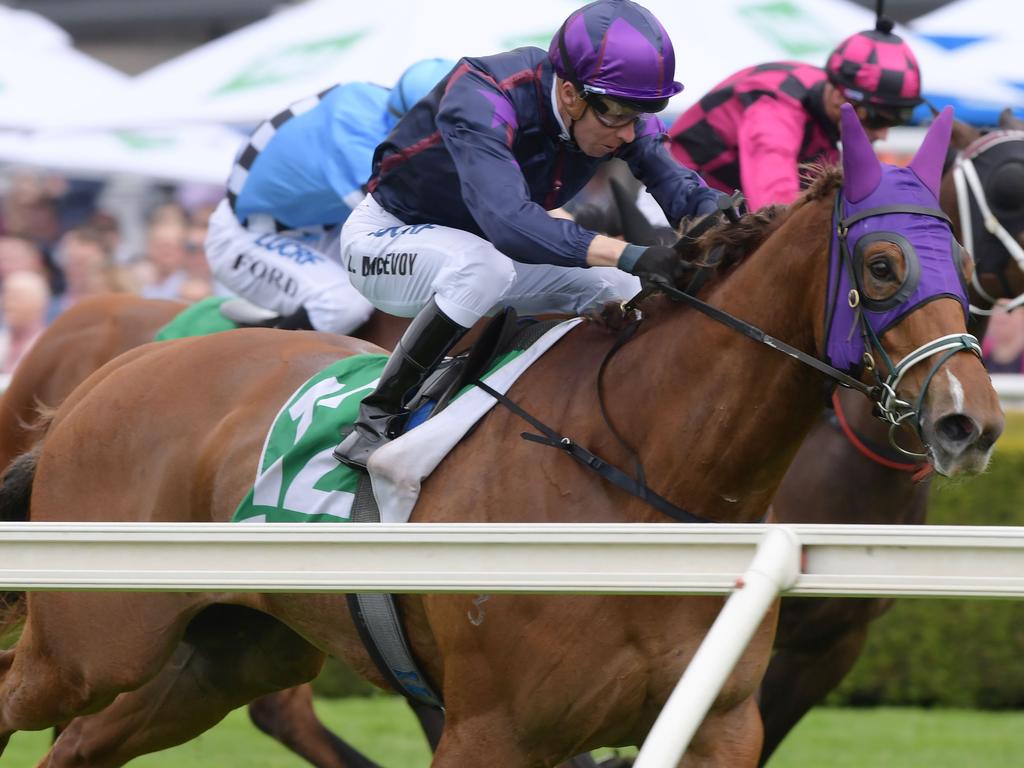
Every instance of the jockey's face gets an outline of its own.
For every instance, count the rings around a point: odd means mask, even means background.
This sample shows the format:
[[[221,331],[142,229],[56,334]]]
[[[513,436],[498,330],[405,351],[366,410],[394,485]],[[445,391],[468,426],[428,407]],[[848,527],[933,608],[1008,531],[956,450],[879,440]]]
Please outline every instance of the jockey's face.
[[[568,128],[572,124],[572,134],[581,151],[591,157],[603,157],[619,149],[623,144],[631,142],[636,138],[636,125],[639,115],[635,113],[627,114],[613,102],[609,102],[609,107],[603,115],[583,100],[570,83],[559,81],[558,86],[559,105],[561,109],[563,120]]]
[[[873,142],[886,139],[890,128],[908,123],[912,116],[913,108],[892,108],[859,102],[849,99],[842,89],[834,87],[831,83],[827,83],[825,93],[825,107],[827,115],[838,125],[841,105],[848,102],[855,107],[856,113],[869,140]]]
[[[581,119],[576,123],[575,132],[575,139],[581,150],[590,157],[602,157],[618,150],[623,144],[631,142],[636,138],[636,121],[632,120],[623,125],[617,126],[608,126],[601,120],[601,116],[592,108],[588,108]]]

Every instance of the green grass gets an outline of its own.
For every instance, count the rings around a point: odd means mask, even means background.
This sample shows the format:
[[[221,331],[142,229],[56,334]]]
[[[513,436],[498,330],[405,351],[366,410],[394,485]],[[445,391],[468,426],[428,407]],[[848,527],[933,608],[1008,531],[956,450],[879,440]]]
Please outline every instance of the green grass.
[[[779,751],[769,768],[1003,768],[1020,765],[1024,739],[1024,712],[982,712],[954,710],[877,709],[818,709],[803,721]],[[384,697],[371,699],[319,700],[316,708],[326,723],[386,768],[425,768],[429,763],[429,752],[408,708],[400,700]],[[214,730],[181,747],[137,759],[130,764],[132,768],[302,768],[308,765],[251,727],[244,710],[237,710]],[[40,733],[17,734],[0,762],[2,768],[27,768],[34,766],[46,749],[48,735]]]

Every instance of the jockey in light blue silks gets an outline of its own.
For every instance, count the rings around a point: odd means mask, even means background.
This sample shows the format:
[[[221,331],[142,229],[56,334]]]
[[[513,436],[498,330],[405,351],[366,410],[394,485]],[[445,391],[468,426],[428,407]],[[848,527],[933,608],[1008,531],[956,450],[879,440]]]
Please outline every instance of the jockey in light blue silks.
[[[303,327],[343,334],[351,333],[368,319],[374,308],[352,285],[336,251],[339,228],[364,197],[374,150],[405,113],[454,67],[454,61],[430,58],[416,63],[406,70],[392,90],[369,83],[340,84],[299,102],[259,125],[239,151],[228,182],[228,193],[211,218],[205,247],[211,270],[221,284],[245,299],[285,317],[282,327]]]
[[[344,224],[341,239],[342,262],[348,266],[353,286],[380,310],[415,318],[385,368],[377,388],[363,401],[359,419],[334,455],[349,466],[364,466],[370,453],[402,429],[405,400],[474,321],[506,305],[527,313],[580,313],[635,294],[641,286],[636,276],[680,277],[684,267],[672,248],[635,246],[588,231],[571,221],[547,215],[571,199],[611,157],[624,160],[657,200],[671,224],[716,210],[720,193],[708,188],[697,174],[677,164],[667,151],[664,124],[655,116],[683,86],[674,80],[674,50],[666,31],[650,11],[629,0],[598,0],[572,13],[545,51],[529,46],[491,56],[465,59],[402,119],[376,151],[369,195]]]

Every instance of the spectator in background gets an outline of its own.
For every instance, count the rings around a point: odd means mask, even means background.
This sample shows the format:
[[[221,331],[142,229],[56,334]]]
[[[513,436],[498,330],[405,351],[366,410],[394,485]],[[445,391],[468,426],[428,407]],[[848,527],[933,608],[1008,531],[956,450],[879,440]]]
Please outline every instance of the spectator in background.
[[[164,224],[175,224],[185,228],[189,222],[189,217],[184,208],[176,202],[164,202],[155,207],[151,212],[148,218],[151,227],[158,226]]]
[[[37,271],[15,271],[5,276],[2,287],[2,313],[3,325],[0,329],[0,373],[8,374],[13,372],[17,364],[44,330],[51,297],[49,286],[45,277]]]
[[[98,233],[86,228],[81,228],[68,231],[58,244],[55,255],[56,261],[65,274],[65,291],[55,298],[55,314],[61,313],[83,297],[110,292],[116,290],[111,252],[107,246],[106,240]]]
[[[42,177],[23,173],[13,178],[9,195],[4,201],[3,214],[5,233],[27,239],[38,248],[52,291],[59,292],[63,286],[63,275],[52,260],[53,250],[61,234],[61,229],[56,196],[66,190],[66,182],[58,177]]]
[[[193,285],[189,293],[193,293],[198,289],[201,282],[206,282],[205,295],[211,295],[214,291],[214,281],[207,258],[205,247],[205,242],[207,237],[209,219],[214,208],[202,207],[194,210],[190,215],[185,237],[186,258],[184,267]],[[227,294],[226,290],[216,292]],[[182,296],[188,301],[188,296]]]
[[[147,243],[143,266],[149,270],[149,275],[144,275],[141,293],[145,298],[178,299],[183,285],[189,276],[185,268],[187,260],[186,243],[186,230],[184,224],[169,217],[160,216],[153,221],[147,234]]]
[[[105,249],[111,256],[115,263],[117,262],[116,256],[122,245],[120,226],[116,217],[103,210],[96,210],[88,220],[86,227],[102,240]]]
[[[199,276],[189,275],[182,284],[179,290],[178,298],[188,303],[193,303],[209,297],[213,294],[213,286],[210,279]]]
[[[30,240],[20,236],[7,235],[9,236],[0,236],[0,282],[4,281],[8,275],[18,271],[31,271],[45,276],[45,268],[42,253]]]
[[[983,343],[984,362],[990,373],[1010,373],[1017,374],[1024,373],[1024,311],[998,312],[991,316]]]

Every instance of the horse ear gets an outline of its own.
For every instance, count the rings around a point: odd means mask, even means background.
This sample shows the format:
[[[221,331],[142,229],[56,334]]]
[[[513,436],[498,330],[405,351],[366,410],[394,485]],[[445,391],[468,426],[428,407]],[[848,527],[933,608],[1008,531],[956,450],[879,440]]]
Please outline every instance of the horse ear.
[[[953,118],[953,108],[947,105],[932,123],[919,149],[908,166],[938,199],[943,167],[951,137]]]
[[[852,105],[846,103],[841,106],[840,131],[843,148],[842,165],[843,163],[845,197],[851,202],[858,202],[866,197],[877,188],[881,180],[881,165],[861,124]]]
[[[961,121],[954,119],[952,130],[951,144],[954,149],[963,150],[981,136],[980,131],[974,127]]]

